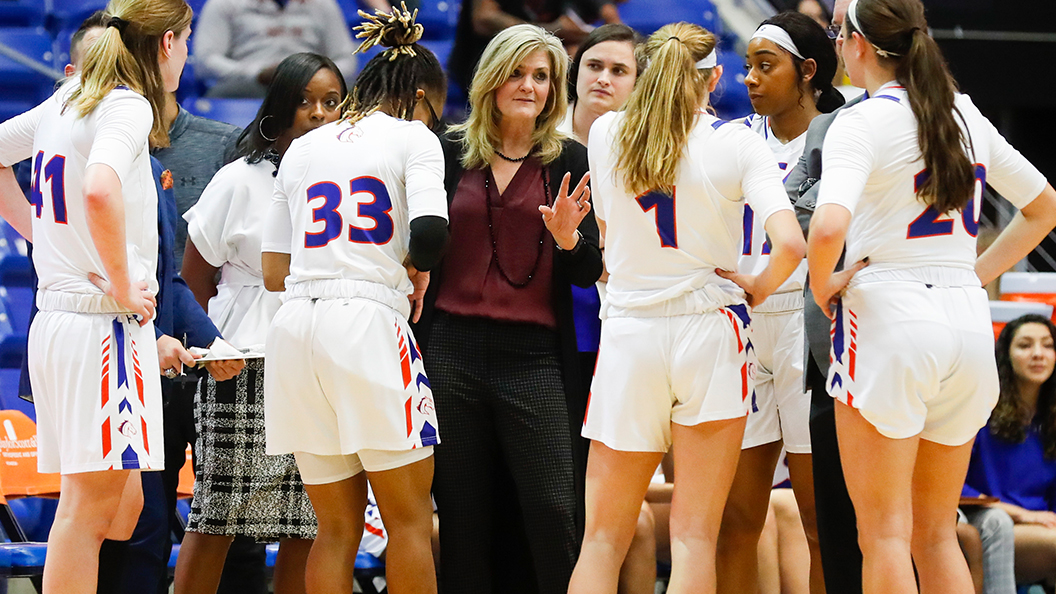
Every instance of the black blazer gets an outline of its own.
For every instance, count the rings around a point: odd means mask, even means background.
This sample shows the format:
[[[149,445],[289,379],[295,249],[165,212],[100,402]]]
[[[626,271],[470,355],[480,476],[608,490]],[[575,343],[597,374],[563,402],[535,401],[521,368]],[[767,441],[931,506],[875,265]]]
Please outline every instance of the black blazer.
[[[557,321],[566,394],[575,394],[584,391],[589,378],[580,377],[572,302],[571,285],[589,287],[599,280],[603,269],[601,252],[599,248],[599,232],[593,210],[584,219],[578,228],[583,237],[582,244],[574,253],[555,249],[554,254],[552,303]],[[552,196],[557,197],[564,174],[570,172],[573,187],[589,170],[586,148],[574,140],[565,140],[560,156],[547,166]],[[462,148],[459,141],[446,134],[440,137],[445,159],[445,185],[449,207],[452,202],[463,171],[461,163]],[[416,338],[423,346],[427,345],[435,310],[435,300],[443,280],[439,265],[432,270],[421,320],[412,326]]]

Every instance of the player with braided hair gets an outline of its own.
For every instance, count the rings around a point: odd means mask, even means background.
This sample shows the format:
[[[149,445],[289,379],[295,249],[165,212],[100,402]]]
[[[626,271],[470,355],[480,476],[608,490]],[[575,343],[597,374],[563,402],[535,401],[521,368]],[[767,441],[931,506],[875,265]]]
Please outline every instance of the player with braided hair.
[[[443,72],[434,55],[417,43],[423,29],[405,9],[377,13],[358,28],[365,48],[377,44],[389,47],[369,62],[360,75],[341,120],[323,126],[295,140],[284,155],[275,183],[275,193],[265,224],[261,256],[266,288],[286,292],[284,302],[274,318],[266,340],[265,419],[268,454],[293,453],[318,519],[318,533],[307,562],[307,593],[352,592],[352,572],[363,529],[368,477],[389,535],[386,563],[389,592],[396,594],[437,592],[431,554],[433,446],[439,443],[435,406],[418,344],[407,322],[413,307],[424,295],[430,269],[438,262],[447,239],[447,205],[444,187],[444,158],[438,138],[422,123],[437,124],[431,101],[445,96]]]

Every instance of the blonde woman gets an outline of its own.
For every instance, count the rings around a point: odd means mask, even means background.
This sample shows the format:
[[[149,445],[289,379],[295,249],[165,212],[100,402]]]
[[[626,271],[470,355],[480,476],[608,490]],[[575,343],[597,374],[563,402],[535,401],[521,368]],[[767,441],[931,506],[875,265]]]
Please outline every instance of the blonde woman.
[[[533,25],[520,25],[504,30],[489,43],[476,72],[470,92],[471,114],[445,143],[446,181],[451,218],[451,244],[445,259],[432,278],[421,332],[444,440],[437,448],[434,490],[439,512],[443,590],[454,592],[491,592],[502,575],[491,566],[495,522],[509,505],[509,488],[495,489],[502,476],[512,476],[540,592],[565,593],[578,548],[570,432],[565,398],[586,378],[579,378],[570,285],[591,286],[602,272],[597,227],[590,210],[585,148],[555,131],[566,112],[567,57],[558,38]],[[579,182],[570,193],[570,181]]]
[[[588,144],[598,217],[605,222],[608,281],[599,358],[583,433],[592,441],[586,480],[586,534],[569,593],[616,593],[620,565],[627,551],[650,479],[665,452],[674,445],[675,482],[670,519],[672,570],[669,592],[716,592],[715,557],[720,520],[738,460],[754,370],[747,306],[762,302],[793,272],[805,252],[804,240],[781,183],[780,172],[765,142],[743,125],[726,123],[706,113],[708,98],[722,74],[715,60],[716,37],[697,25],[679,23],[662,27],[643,47],[650,63],[622,112],[604,115],[594,124]],[[745,198],[764,224],[773,245],[769,264],[756,276],[721,273],[737,267]]]
[[[70,594],[95,592],[99,551],[103,539],[128,540],[143,504],[139,471],[163,469],[162,407],[154,325],[158,241],[157,197],[147,148],[168,145],[168,134],[159,117],[166,93],[176,90],[185,60],[192,12],[183,0],[113,0],[107,8],[107,29],[85,54],[81,78],[68,80],[51,98],[32,110],[0,125],[0,167],[28,158],[34,159],[34,180],[30,205],[5,182],[0,191],[5,218],[34,242],[39,279],[37,300],[40,310],[29,332],[30,370],[38,414],[38,466],[41,471],[62,473],[62,492],[50,538],[43,583],[44,592]]]

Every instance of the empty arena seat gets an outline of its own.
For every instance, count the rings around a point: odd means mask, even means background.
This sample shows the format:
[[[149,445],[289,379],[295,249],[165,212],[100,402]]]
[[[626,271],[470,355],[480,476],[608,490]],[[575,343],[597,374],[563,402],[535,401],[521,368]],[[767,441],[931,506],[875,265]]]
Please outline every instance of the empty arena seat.
[[[647,37],[666,24],[682,21],[697,24],[716,34],[721,33],[721,22],[716,9],[710,0],[629,0],[617,6],[622,21]]]
[[[1056,272],[1007,272],[1000,277],[1000,286],[1001,300],[1006,301],[1035,302],[1045,303],[1056,306]]]
[[[21,412],[31,419],[35,421],[35,409],[33,404],[23,399],[18,396],[21,373],[21,367],[13,367],[9,368],[0,368],[0,409],[7,410],[16,410]]]
[[[46,13],[46,8],[44,0],[0,0],[0,22],[7,26],[41,26],[45,23]]]
[[[995,340],[1007,323],[1023,315],[1030,314],[1037,314],[1048,318],[1052,317],[1054,308],[1051,304],[1035,302],[989,301]]]
[[[449,0],[420,0],[416,21],[424,27],[423,39],[442,40],[453,40],[459,16],[460,3]]]
[[[3,409],[0,413],[0,490],[7,499],[34,496],[58,496],[60,487],[60,475],[56,473],[41,474],[37,470],[37,435],[35,423],[22,412]]]
[[[723,66],[723,73],[715,92],[711,94],[710,99],[711,104],[720,118],[729,120],[746,116],[754,111],[750,101],[745,83],[745,60],[743,56],[733,51],[725,51],[720,49],[717,58],[719,65]]]
[[[56,32],[68,29],[76,30],[84,20],[97,10],[105,9],[107,5],[107,0],[50,0],[51,6],[48,16],[48,26],[51,30]]]
[[[54,90],[55,78],[33,69],[6,56],[0,55],[0,98],[4,102],[32,107],[46,99]],[[48,69],[53,70],[55,54],[52,39],[48,32],[41,27],[1,27],[0,32],[0,43],[19,52],[26,58]]]
[[[252,122],[262,103],[262,99],[200,98],[189,102],[184,106],[193,114],[241,127],[245,127]]]

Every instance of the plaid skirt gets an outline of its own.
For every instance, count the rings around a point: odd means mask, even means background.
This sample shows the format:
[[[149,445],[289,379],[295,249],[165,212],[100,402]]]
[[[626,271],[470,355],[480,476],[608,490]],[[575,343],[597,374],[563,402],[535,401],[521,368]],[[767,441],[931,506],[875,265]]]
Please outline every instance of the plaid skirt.
[[[312,539],[316,535],[317,521],[292,455],[270,456],[265,454],[263,359],[250,359],[237,378],[217,383],[210,375],[200,382],[195,399],[195,416],[197,429],[195,483],[187,530],[207,534],[230,536],[245,535],[260,541],[272,541],[282,538]]]

